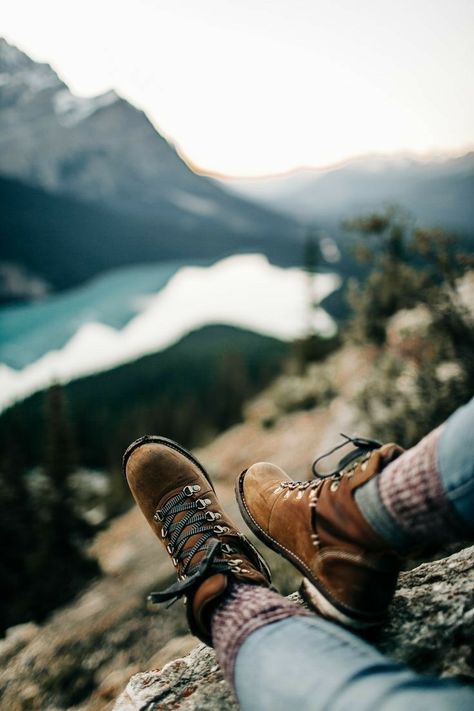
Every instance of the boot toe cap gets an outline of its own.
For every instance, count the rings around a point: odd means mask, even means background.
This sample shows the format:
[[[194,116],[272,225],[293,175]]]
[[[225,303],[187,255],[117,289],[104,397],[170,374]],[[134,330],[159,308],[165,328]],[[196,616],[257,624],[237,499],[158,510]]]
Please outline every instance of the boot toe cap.
[[[159,474],[165,474],[169,469],[177,455],[167,447],[159,443],[145,442],[135,447],[127,456],[124,462],[124,471],[128,482],[131,487],[137,486],[147,480],[157,480],[161,478]]]
[[[212,492],[212,486],[202,469],[190,454],[171,441],[159,441],[159,438],[144,437],[132,444],[124,455],[124,473],[133,496],[149,521],[155,509],[182,488],[189,485],[197,485],[202,495]]]
[[[264,462],[260,462],[253,465],[241,475],[238,481],[238,490],[237,494],[241,504],[253,518],[261,525],[266,525],[271,512],[273,501],[273,497],[280,489],[280,483],[284,481],[291,481],[290,477],[279,467],[270,463]]]

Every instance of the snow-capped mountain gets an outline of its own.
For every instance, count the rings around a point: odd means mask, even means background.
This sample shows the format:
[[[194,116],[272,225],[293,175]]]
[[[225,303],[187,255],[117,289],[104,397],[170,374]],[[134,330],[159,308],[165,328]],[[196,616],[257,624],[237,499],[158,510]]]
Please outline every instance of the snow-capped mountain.
[[[210,180],[192,172],[170,144],[162,137],[144,114],[112,91],[92,98],[75,97],[49,65],[36,62],[0,38],[0,173],[49,191],[67,193],[79,200],[89,200],[144,216],[156,216],[191,232],[203,225],[218,227],[248,236],[274,232],[291,231],[291,221],[281,219],[270,212],[229,194]]]
[[[230,193],[208,178],[195,174],[155,128],[144,114],[112,91],[90,98],[75,97],[49,65],[36,62],[0,38],[0,300],[35,298],[40,284],[42,291],[68,288],[109,269],[145,262],[212,260],[240,252],[260,252],[279,262],[299,263],[302,253],[302,232],[294,220]]]

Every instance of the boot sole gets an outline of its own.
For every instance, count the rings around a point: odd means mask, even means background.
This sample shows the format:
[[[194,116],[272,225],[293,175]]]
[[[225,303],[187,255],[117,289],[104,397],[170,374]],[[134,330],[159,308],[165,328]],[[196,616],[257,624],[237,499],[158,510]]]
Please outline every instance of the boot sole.
[[[211,487],[214,492],[216,492],[214,486],[207,472],[199,461],[186,449],[171,439],[162,436],[150,435],[144,435],[130,444],[123,455],[122,464],[124,474],[126,474],[126,466],[129,458],[134,451],[140,447],[147,444],[158,444],[169,447],[185,457],[193,464],[197,467]]]
[[[243,483],[246,472],[245,470],[238,477],[235,484],[235,493],[240,512],[247,525],[260,541],[266,545],[272,550],[289,561],[304,577],[299,590],[302,597],[308,605],[321,615],[338,623],[355,630],[363,630],[378,627],[385,621],[386,617],[374,618],[368,620],[353,616],[350,611],[332,598],[322,587],[317,578],[308,574],[308,570],[301,564],[300,560],[287,549],[281,546],[262,529],[252,516],[247,506],[243,491]]]

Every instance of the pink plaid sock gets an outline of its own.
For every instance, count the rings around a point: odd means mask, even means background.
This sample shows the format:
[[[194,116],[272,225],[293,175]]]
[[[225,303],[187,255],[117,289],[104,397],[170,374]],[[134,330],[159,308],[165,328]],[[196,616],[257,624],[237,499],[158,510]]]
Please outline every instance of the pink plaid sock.
[[[357,491],[355,497],[360,510],[369,523],[388,543],[401,552],[405,553],[428,544],[439,545],[460,539],[459,525],[451,504],[444,491],[438,468],[438,443],[443,425],[430,433],[415,446],[387,465],[379,476],[371,480]]]
[[[236,656],[242,644],[249,635],[264,626],[292,616],[310,616],[309,612],[296,603],[265,587],[239,583],[231,583],[229,590],[215,610],[212,617],[211,624],[213,644],[223,674],[227,681],[232,685]]]

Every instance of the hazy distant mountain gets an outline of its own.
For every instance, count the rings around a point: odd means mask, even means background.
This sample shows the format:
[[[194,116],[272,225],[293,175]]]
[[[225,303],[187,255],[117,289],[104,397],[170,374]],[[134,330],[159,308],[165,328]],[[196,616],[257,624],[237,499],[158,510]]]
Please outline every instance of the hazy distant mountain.
[[[324,170],[300,170],[288,175],[262,180],[249,180],[223,181],[222,184],[232,191],[272,208],[305,221],[322,222],[333,222],[374,209],[388,202],[397,203],[408,209],[424,224],[438,224],[470,234],[474,234],[474,152],[461,157],[424,161],[411,157],[394,157],[378,156],[355,159],[340,166]]]
[[[19,50],[0,38],[0,174],[52,193],[66,195],[77,201],[92,201],[109,211],[126,212],[150,225],[153,219],[162,243],[155,251],[147,247],[141,259],[159,258],[161,248],[167,241],[167,252],[173,252],[174,239],[183,240],[186,236],[192,252],[196,252],[193,240],[209,253],[207,241],[221,238],[224,249],[219,251],[239,250],[253,239],[257,249],[266,240],[271,252],[271,242],[298,239],[299,233],[294,221],[228,193],[209,179],[192,172],[169,143],[159,134],[144,114],[112,91],[93,98],[75,97],[49,65],[35,62]],[[139,251],[139,234],[130,233],[128,241],[136,241],[132,251]],[[127,251],[128,245],[120,245],[118,250]],[[183,251],[180,246],[175,256],[182,256]]]

